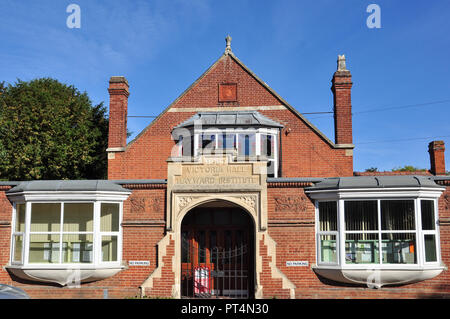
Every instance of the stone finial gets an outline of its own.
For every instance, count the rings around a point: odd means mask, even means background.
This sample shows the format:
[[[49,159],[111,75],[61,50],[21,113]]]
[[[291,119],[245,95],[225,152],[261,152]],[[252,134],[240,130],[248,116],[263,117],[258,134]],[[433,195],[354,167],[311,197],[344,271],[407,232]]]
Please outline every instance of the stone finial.
[[[345,55],[338,55],[338,67],[337,71],[347,71],[346,66]]]
[[[226,43],[225,55],[226,54],[230,53],[232,52],[231,47],[231,41],[232,39],[230,35],[227,35],[226,39],[225,37]]]

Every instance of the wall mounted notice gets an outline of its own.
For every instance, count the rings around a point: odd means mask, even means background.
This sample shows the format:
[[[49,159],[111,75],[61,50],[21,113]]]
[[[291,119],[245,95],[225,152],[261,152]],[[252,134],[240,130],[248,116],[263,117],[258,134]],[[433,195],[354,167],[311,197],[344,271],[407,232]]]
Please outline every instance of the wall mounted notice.
[[[129,266],[148,266],[150,265],[150,261],[129,261]]]
[[[292,266],[296,267],[303,266],[307,266],[309,265],[308,261],[286,261],[286,266],[291,266],[292,268]]]

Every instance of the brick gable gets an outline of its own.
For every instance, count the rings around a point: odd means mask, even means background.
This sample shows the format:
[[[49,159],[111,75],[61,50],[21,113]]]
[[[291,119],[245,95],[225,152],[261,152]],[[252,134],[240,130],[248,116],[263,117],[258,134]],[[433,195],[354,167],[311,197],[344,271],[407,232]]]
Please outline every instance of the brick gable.
[[[124,152],[117,152],[108,159],[108,179],[165,179],[167,172],[166,159],[171,156],[171,151],[175,144],[170,135],[172,128],[189,118],[196,113],[201,111],[240,110],[257,110],[266,116],[284,125],[281,135],[281,157],[282,177],[325,176],[351,176],[353,172],[353,160],[351,148],[340,148],[332,142],[252,72],[231,52],[223,55],[131,142],[127,145]],[[236,89],[236,101],[222,101],[219,96],[221,84],[232,84]]]

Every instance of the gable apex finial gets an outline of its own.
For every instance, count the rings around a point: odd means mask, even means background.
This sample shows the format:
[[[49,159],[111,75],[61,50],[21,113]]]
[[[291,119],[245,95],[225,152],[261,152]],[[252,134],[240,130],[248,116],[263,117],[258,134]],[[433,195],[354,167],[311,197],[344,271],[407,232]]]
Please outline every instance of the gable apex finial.
[[[231,41],[232,39],[230,35],[227,35],[226,39],[225,37],[226,43],[225,55],[226,54],[230,53],[232,52],[231,47]]]

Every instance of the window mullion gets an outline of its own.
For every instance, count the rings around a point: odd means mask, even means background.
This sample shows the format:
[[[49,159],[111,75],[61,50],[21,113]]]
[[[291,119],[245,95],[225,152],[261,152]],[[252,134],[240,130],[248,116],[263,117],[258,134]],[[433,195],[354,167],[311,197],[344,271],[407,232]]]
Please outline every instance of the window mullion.
[[[62,202],[60,206],[61,206],[60,217],[60,236],[59,259],[59,263],[63,263],[63,231],[64,213],[64,202]]]
[[[278,176],[278,157],[279,159],[278,150],[278,140],[277,135],[271,135],[273,136],[272,141],[273,139],[274,150],[274,154],[272,154],[274,159],[274,177],[277,178]]]
[[[377,200],[377,210],[378,234],[378,239],[379,245],[378,249],[379,249],[378,259],[378,264],[382,264],[383,247],[382,246],[382,233],[381,214],[381,204],[380,200]]]
[[[436,244],[436,252],[437,262],[440,262],[441,260],[441,255],[440,238],[440,234],[439,223],[437,222],[439,219],[439,215],[438,217],[439,212],[438,207],[437,200],[433,200],[434,218],[433,222],[434,224],[434,232]]]
[[[338,200],[338,208],[337,206],[338,212],[338,221],[339,225],[338,232],[339,237],[338,244],[339,242],[338,253],[339,257],[338,262],[342,267],[345,265],[345,230],[344,205],[344,201],[342,200]]]
[[[418,265],[422,266],[425,262],[425,254],[423,254],[425,248],[422,244],[423,240],[422,227],[422,221],[421,210],[420,199],[416,198],[414,201],[415,211],[415,228],[416,254],[417,254],[416,258]]]
[[[30,238],[31,220],[31,211],[32,203],[27,201],[26,205],[25,222],[25,227],[24,232],[25,230],[24,243],[24,258],[23,262],[24,264],[28,264],[29,260],[29,248],[30,244],[29,242]]]
[[[94,223],[93,227],[94,231],[93,238],[93,264],[98,266],[99,262],[101,248],[100,235],[100,207],[101,203],[99,202],[95,202],[94,205]]]
[[[255,134],[256,144],[256,148],[255,150],[256,156],[260,156],[261,154],[261,134],[260,132],[256,132]]]

